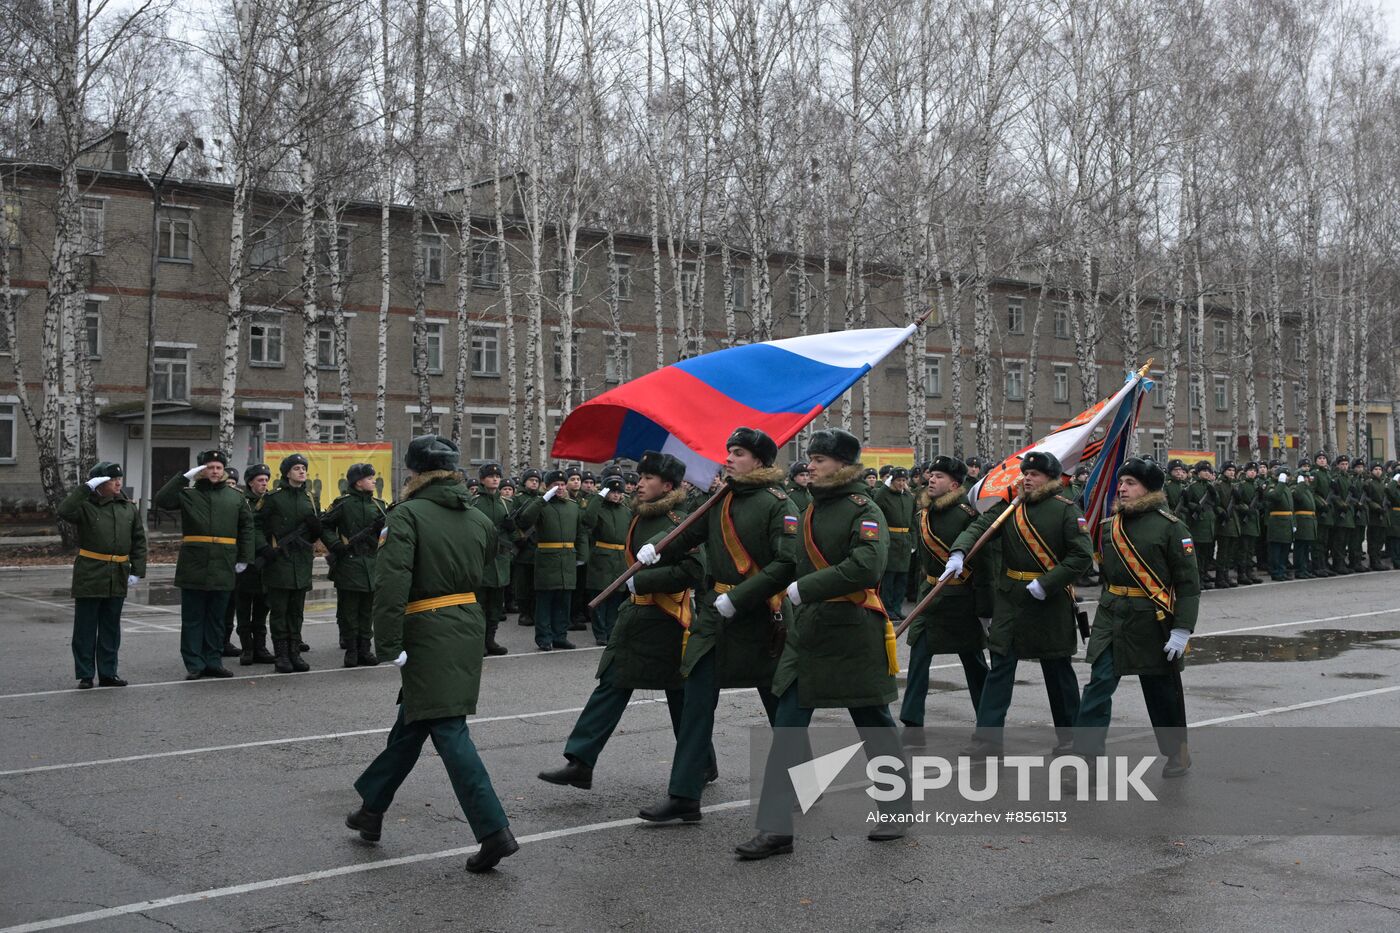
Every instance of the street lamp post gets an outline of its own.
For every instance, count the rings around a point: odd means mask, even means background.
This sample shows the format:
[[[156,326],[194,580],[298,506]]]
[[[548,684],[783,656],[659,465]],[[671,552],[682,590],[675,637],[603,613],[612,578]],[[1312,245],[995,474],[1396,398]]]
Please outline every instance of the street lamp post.
[[[176,158],[187,148],[187,141],[181,140],[177,144],[165,169],[154,184],[146,173],[141,173],[153,194],[153,208],[151,234],[150,276],[147,315],[147,337],[146,391],[143,426],[143,457],[141,498],[143,519],[147,532],[151,530],[151,510],[153,506],[152,484],[153,480],[152,450],[153,414],[155,383],[156,305],[159,262],[159,226],[164,184]]]

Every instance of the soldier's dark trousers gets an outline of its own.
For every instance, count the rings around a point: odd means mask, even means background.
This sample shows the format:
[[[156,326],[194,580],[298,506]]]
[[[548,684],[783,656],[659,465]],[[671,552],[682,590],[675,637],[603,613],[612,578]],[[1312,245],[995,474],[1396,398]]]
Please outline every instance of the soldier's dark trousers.
[[[490,781],[490,777],[473,743],[464,717],[458,716],[405,723],[401,705],[385,748],[356,781],[354,786],[368,810],[384,814],[392,803],[397,790],[413,769],[425,742],[430,736],[446,770],[454,791],[475,837],[478,841],[506,827],[508,820]]]
[[[271,632],[274,640],[293,639],[301,640],[304,615],[304,607],[307,590],[294,589],[268,589],[266,597],[270,613]]]
[[[924,726],[925,710],[929,679],[929,668],[933,658],[929,634],[925,629],[911,646],[906,688],[900,712],[900,721],[909,726]],[[989,670],[983,651],[958,652],[958,658],[962,663],[975,716]]]
[[[180,649],[183,662],[189,673],[198,673],[208,668],[222,667],[222,649],[224,642],[224,615],[227,604],[233,594],[229,591],[181,589],[181,630]]]
[[[533,614],[535,607],[536,593],[534,587],[534,567],[532,563],[516,562],[513,567],[513,581],[512,585],[515,599],[521,618],[521,624],[532,624]]]
[[[571,607],[572,591],[568,590],[535,590],[534,619],[536,645],[543,648],[566,640],[571,618]]]
[[[1014,652],[999,654],[993,651],[991,665],[978,706],[976,736],[984,741],[1001,745],[1001,733],[1013,695],[1015,672],[1018,660]],[[1077,715],[1080,701],[1078,684],[1069,658],[1040,661],[1045,686],[1058,741],[1069,741],[1072,736],[1071,730]]]
[[[1387,554],[1391,563],[1390,570],[1400,570],[1400,536],[1391,535],[1387,540]]]
[[[1204,583],[1208,575],[1213,573],[1215,569],[1215,553],[1216,545],[1214,541],[1206,542],[1195,541],[1194,546],[1197,559],[1199,575]]]
[[[1366,529],[1363,525],[1351,529],[1347,543],[1349,563],[1352,570],[1362,570],[1364,566],[1363,546],[1365,541]]]
[[[1296,577],[1309,577],[1313,575],[1312,569],[1313,564],[1312,551],[1314,545],[1312,541],[1294,541],[1293,565]]]
[[[1387,530],[1385,526],[1371,525],[1367,527],[1367,555],[1369,562],[1373,568],[1379,567],[1382,557]]]
[[[349,640],[348,644],[353,644],[360,640],[371,640],[373,636],[372,612],[374,593],[337,589],[337,615],[344,618],[344,633]]]
[[[1270,576],[1275,580],[1285,579],[1288,571],[1288,559],[1290,547],[1290,542],[1276,542],[1270,541],[1269,545],[1270,561]]]
[[[1314,576],[1323,576],[1325,572],[1330,572],[1328,565],[1328,544],[1330,537],[1330,527],[1319,527],[1317,540],[1313,544],[1311,552],[1311,565],[1310,569]]]
[[[668,788],[669,795],[699,800],[706,781],[708,765],[713,756],[712,736],[719,693],[714,651],[712,650],[695,663],[685,681],[682,715]],[[770,724],[774,723],[778,700],[767,687],[758,687],[757,690]]]
[[[797,801],[788,769],[811,759],[812,755],[807,735],[814,709],[799,706],[798,685],[795,681],[778,699],[773,726],[773,743],[769,750],[755,823],[760,831],[786,835],[792,835],[794,805]],[[898,759],[903,757],[894,721],[886,705],[851,708],[847,710],[864,744],[863,750],[868,760],[882,755]],[[895,814],[909,811],[909,797],[898,800],[879,803],[880,813]]]
[[[1100,756],[1104,754],[1107,733],[1112,713],[1112,698],[1122,678],[1115,672],[1111,645],[1102,652],[1092,665],[1090,681],[1084,690],[1076,723],[1074,746],[1075,753],[1088,756]],[[1187,725],[1181,677],[1179,671],[1168,674],[1138,674],[1145,703],[1160,753],[1169,757],[1177,754],[1186,741]]]
[[[125,597],[75,599],[73,633],[71,642],[76,679],[91,679],[95,676],[117,678],[118,658],[121,637],[120,620]]]
[[[481,607],[486,624],[486,635],[488,641],[494,640],[496,634],[505,617],[505,587],[484,587],[475,591],[477,602]]]
[[[567,758],[577,761],[591,768],[596,766],[597,761],[610,737],[621,720],[633,695],[633,689],[615,686],[614,670],[610,667],[604,670],[567,740],[564,753]],[[684,691],[680,689],[665,690],[666,701],[674,735],[679,736],[684,702]],[[714,754],[712,745],[709,754],[709,762],[713,764]]]
[[[587,621],[590,615],[587,605],[591,598],[588,594],[584,585],[586,578],[586,566],[575,566],[575,587],[571,594],[571,624],[575,621]]]
[[[1346,555],[1348,536],[1352,529],[1342,526],[1333,526],[1328,547],[1333,571],[1340,573],[1349,572]]]
[[[903,605],[908,584],[908,571],[887,571],[883,577],[881,593],[881,600],[891,618],[898,620],[903,618]]]
[[[1228,581],[1228,573],[1234,568],[1238,559],[1239,541],[1238,537],[1225,537],[1217,538],[1214,562],[1217,579]]]
[[[1252,575],[1254,567],[1257,548],[1257,535],[1242,535],[1238,540],[1238,545],[1235,556],[1234,567],[1241,582],[1246,578]]]
[[[624,586],[604,600],[592,613],[592,631],[595,638],[598,642],[606,644],[609,640],[617,619],[620,608],[627,596],[627,592]]]
[[[268,607],[264,595],[260,589],[240,589],[235,590],[232,601],[235,607],[236,621],[236,630],[242,647],[249,648],[255,641],[260,642],[266,635],[267,629]]]

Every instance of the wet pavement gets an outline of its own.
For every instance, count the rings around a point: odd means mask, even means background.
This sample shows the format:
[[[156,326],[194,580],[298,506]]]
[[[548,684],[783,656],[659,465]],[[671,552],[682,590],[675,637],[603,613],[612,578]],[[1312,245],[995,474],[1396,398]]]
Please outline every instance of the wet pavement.
[[[748,733],[765,720],[753,691],[729,691],[720,698],[715,737],[722,777],[706,791],[705,805],[728,804],[694,826],[653,828],[630,822],[637,809],[662,796],[674,743],[659,693],[640,691],[599,763],[591,792],[542,784],[534,773],[561,763],[563,743],[593,683],[599,652],[586,633],[571,633],[583,651],[533,653],[532,630],[509,622],[501,634],[512,654],[487,660],[473,735],[524,847],[491,876],[467,876],[461,868],[471,836],[431,746],[401,791],[378,847],[360,844],[340,824],[357,800],[350,784],[384,742],[399,678],[392,666],[340,668],[331,589],[319,585],[308,606],[309,674],[281,676],[231,660],[234,680],[184,682],[178,653],[179,599],[169,567],[155,567],[124,613],[121,671],[132,687],[75,691],[68,644],[72,617],[65,569],[0,571],[0,880],[0,933],[26,923],[89,930],[725,930],[1076,929],[1393,930],[1400,907],[1400,840],[1380,837],[1170,836],[1132,837],[1045,833],[978,838],[925,835],[878,847],[858,837],[801,839],[794,855],[751,864],[735,862],[730,850],[749,835]],[[1372,573],[1345,579],[1273,584],[1206,594],[1185,677],[1188,715],[1197,728],[1321,725],[1394,726],[1400,715],[1400,573]],[[928,722],[970,724],[970,707],[957,658],[942,655],[934,660]],[[1049,728],[1038,664],[1021,665],[1009,723]],[[1129,677],[1114,698],[1115,726],[1128,730],[1147,724],[1140,691]],[[79,922],[84,912],[125,906],[126,913]],[[1082,687],[1089,677],[1081,651],[1074,664]],[[816,721],[840,721],[845,714],[819,713]]]

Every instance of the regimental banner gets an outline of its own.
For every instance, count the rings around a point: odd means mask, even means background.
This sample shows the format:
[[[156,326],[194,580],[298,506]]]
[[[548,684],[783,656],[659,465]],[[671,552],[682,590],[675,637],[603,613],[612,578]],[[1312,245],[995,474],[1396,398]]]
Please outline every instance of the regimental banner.
[[[282,459],[293,453],[300,453],[308,459],[308,478],[313,496],[324,509],[346,491],[346,471],[355,463],[366,462],[373,465],[376,473],[376,496],[388,502],[393,502],[392,479],[393,475],[394,447],[393,443],[314,443],[269,442],[264,445],[265,462],[272,468],[274,484],[280,477],[277,469]]]

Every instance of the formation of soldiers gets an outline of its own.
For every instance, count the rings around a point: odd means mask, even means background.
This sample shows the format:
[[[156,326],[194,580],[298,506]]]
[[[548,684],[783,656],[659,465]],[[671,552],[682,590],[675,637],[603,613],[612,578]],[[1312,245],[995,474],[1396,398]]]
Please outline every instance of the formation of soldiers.
[[[1021,459],[1020,503],[978,511],[968,497],[982,464],[945,456],[912,468],[866,469],[859,439],[838,429],[814,432],[802,462],[778,469],[776,443],[760,430],[739,427],[728,440],[725,468],[707,490],[692,487],[676,457],[647,451],[633,472],[613,463],[598,478],[577,469],[526,470],[517,482],[490,462],[466,478],[456,444],[435,435],[415,438],[404,457],[409,480],[392,508],[376,497],[373,466],[351,466],[340,497],[323,511],[309,492],[305,457],[286,457],[274,488],[267,465],[251,466],[238,488],[221,451],[202,452],[194,469],[167,482],[156,504],[181,510],[183,535],[174,583],[182,592],[181,652],[189,678],[231,676],[221,658],[237,654],[242,664],[273,663],[280,674],[307,670],[301,624],[318,539],[329,552],[345,666],[396,664],[403,684],[386,749],[355,783],[362,803],[345,822],[365,840],[380,839],[384,814],[427,738],[434,740],[480,848],[467,868],[484,872],[519,848],[464,720],[476,710],[484,655],[507,653],[495,637],[508,612],[518,610],[541,652],[572,649],[569,632],[590,628],[602,651],[595,688],[563,749],[564,765],[538,774],[544,782],[586,789],[634,690],[664,690],[677,743],[665,795],[638,814],[652,823],[699,822],[703,789],[719,775],[712,738],[720,690],[753,689],[770,724],[788,737],[773,744],[753,837],[735,848],[741,859],[761,859],[793,850],[791,786],[781,778],[810,751],[802,736],[816,708],[847,709],[872,756],[923,745],[929,666],[938,653],[959,656],[976,722],[965,755],[998,756],[1019,661],[1040,662],[1059,754],[1102,755],[1114,691],[1123,675],[1138,675],[1169,778],[1190,769],[1181,673],[1203,587],[1251,583],[1262,556],[1276,579],[1382,569],[1400,553],[1400,478],[1393,464],[1357,467],[1344,457],[1288,469],[1197,465],[1188,484],[1184,464],[1130,458],[1117,473],[1115,513],[1103,523],[1098,569],[1103,589],[1091,630],[1074,588],[1094,571],[1095,557],[1078,487],[1051,453],[1033,450]],[[120,496],[120,466],[103,462],[63,506],[83,542],[74,573],[74,655],[80,684],[124,685],[115,671],[121,600],[145,573],[145,541],[133,506]],[[896,725],[896,631],[906,603],[942,586],[909,627],[910,670]],[[889,802],[872,841],[899,838],[908,800]],[[1082,694],[1070,662],[1085,638],[1092,675]],[[636,571],[594,611],[587,603],[626,572]],[[713,494],[715,505],[689,519]]]

